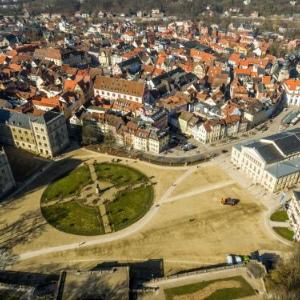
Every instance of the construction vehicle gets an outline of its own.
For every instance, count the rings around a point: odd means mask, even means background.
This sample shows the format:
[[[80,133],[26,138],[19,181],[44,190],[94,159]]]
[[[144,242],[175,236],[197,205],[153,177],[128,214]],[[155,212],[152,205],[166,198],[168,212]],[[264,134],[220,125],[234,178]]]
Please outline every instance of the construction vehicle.
[[[221,199],[221,203],[224,205],[228,205],[233,206],[237,205],[239,202],[239,200],[237,199],[232,198],[228,197],[227,198],[223,198]]]

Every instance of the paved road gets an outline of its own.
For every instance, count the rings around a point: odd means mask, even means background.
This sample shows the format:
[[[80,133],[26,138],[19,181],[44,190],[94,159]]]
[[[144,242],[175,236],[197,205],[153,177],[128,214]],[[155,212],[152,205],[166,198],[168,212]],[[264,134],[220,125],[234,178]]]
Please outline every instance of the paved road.
[[[179,184],[181,183],[197,170],[197,166],[190,168],[184,172],[181,176],[177,178],[175,182],[171,185],[160,199],[160,200],[153,205],[145,216],[137,222],[129,227],[117,232],[116,232],[98,237],[92,240],[84,241],[79,242],[81,243],[74,243],[68,244],[52,247],[44,248],[37,250],[24,253],[19,256],[19,260],[24,260],[36,257],[42,255],[54,253],[69,250],[90,246],[102,244],[114,241],[125,238],[138,232],[142,230],[153,218],[158,212],[162,204],[166,203],[171,195]]]

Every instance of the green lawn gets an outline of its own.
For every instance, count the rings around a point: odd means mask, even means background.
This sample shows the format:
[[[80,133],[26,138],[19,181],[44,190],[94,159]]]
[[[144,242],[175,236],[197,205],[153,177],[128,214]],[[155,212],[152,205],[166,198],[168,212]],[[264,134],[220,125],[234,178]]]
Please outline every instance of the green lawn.
[[[42,213],[46,220],[53,226],[59,230],[69,233],[80,235],[86,235],[88,236],[104,234],[104,229],[99,215],[98,208],[89,207],[79,204],[75,201],[70,201],[63,203],[58,203],[53,205],[42,207]]]
[[[190,294],[194,293],[200,290],[213,283],[220,281],[234,280],[241,283],[241,288],[231,288],[221,289],[216,291],[206,298],[206,300],[228,300],[246,297],[250,296],[255,295],[255,292],[248,282],[241,276],[233,277],[215,280],[201,282],[183,286],[181,286],[164,290],[165,295],[167,300],[171,300],[175,298],[175,296]]]
[[[151,206],[153,202],[154,192],[152,186],[142,186],[131,191],[126,191],[119,195],[116,200],[107,204],[107,210],[110,220],[113,225],[113,230],[116,231],[124,228],[130,225],[135,222],[143,216],[144,216]]]
[[[74,170],[69,173],[60,179],[50,184],[47,188],[43,194],[42,199],[43,202],[47,202],[59,197],[63,198],[71,195],[76,193],[80,188],[88,184],[91,180],[89,169],[89,167],[85,165]]]
[[[67,202],[59,201],[52,205],[44,205],[54,199],[64,198],[77,193],[80,189],[91,181],[90,174],[88,166],[83,166],[74,170],[65,176],[49,185],[42,197],[43,206],[41,205],[42,212],[45,218],[51,225],[60,230],[69,233],[81,235],[95,235],[104,234],[104,230],[100,214],[97,207],[92,207],[86,206],[74,200]],[[126,166],[113,163],[100,163],[95,165],[95,169],[99,180],[108,181],[117,186],[123,187],[114,201],[107,204],[107,212],[114,231],[127,227],[145,215],[153,203],[154,193],[152,186],[146,185],[148,178],[138,170]]]
[[[280,210],[279,210],[275,212],[271,215],[270,219],[271,221],[284,222],[288,220],[289,219],[286,211]]]
[[[293,241],[294,232],[288,228],[286,227],[273,227],[273,230],[278,234],[284,238],[288,240]]]
[[[147,181],[147,177],[139,171],[133,168],[113,163],[101,163],[95,165],[95,169],[99,180],[108,181],[116,185],[135,184],[142,181]]]

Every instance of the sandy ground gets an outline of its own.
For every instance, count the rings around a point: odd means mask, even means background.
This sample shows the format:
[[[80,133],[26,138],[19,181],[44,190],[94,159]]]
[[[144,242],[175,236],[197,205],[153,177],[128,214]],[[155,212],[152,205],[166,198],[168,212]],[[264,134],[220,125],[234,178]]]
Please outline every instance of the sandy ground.
[[[257,249],[278,250],[288,249],[266,231],[262,221],[263,213],[266,209],[262,204],[237,183],[230,182],[231,178],[219,169],[217,164],[210,163],[200,165],[199,169],[176,188],[171,197],[176,197],[174,201],[162,204],[158,212],[140,232],[120,240],[99,245],[45,255],[19,262],[11,268],[20,270],[25,269],[48,271],[58,270],[62,268],[79,268],[86,269],[103,261],[137,261],[151,259],[164,259],[165,274],[173,273],[179,270],[224,262],[228,253],[247,254]],[[86,241],[91,238],[74,236],[60,232],[45,223],[40,215],[39,202],[43,189],[39,189],[15,201],[1,209],[0,217],[2,224],[9,224],[19,221],[22,215],[25,223],[29,223],[23,239],[17,240],[13,246],[13,253],[18,254],[42,248],[75,242]],[[160,198],[176,179],[185,172],[187,168],[162,168],[139,162],[127,161],[128,164],[137,168],[149,176],[154,176],[156,200]],[[220,205],[220,199],[227,196],[238,198],[242,201],[236,208]],[[21,221],[17,231],[20,236],[20,229],[24,229]],[[10,228],[8,232],[10,236],[17,234]],[[108,160],[107,157],[100,156],[99,161]],[[32,219],[23,214],[33,214]],[[188,196],[193,189],[197,189]],[[182,199],[179,195],[186,195]],[[208,186],[207,192],[204,186]]]

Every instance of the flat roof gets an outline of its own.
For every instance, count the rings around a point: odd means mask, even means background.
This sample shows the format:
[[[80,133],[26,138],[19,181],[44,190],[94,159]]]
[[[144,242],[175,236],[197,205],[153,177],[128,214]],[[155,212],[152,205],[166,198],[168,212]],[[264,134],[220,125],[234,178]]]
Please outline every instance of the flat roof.
[[[58,289],[58,294],[57,299],[65,300],[84,299],[105,299],[118,300],[120,299],[129,300],[129,267],[114,267],[116,268],[93,271],[65,271],[61,273],[60,283]]]

